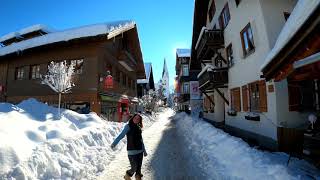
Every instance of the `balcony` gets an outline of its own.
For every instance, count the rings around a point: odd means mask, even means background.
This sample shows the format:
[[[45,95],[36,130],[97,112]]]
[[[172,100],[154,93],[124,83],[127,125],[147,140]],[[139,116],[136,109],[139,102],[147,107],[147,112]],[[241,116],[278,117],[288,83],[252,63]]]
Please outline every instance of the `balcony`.
[[[203,28],[199,36],[199,38],[196,46],[197,52],[197,59],[201,60],[210,59],[214,54],[217,49],[224,48],[224,34],[222,30],[211,30],[205,29]]]
[[[227,67],[219,68],[214,68],[214,66],[210,65],[212,66],[206,66],[206,67],[198,76],[199,84],[199,88],[201,91],[210,90],[217,88],[221,88],[226,87],[226,86],[228,82],[228,69]]]
[[[180,94],[179,99],[179,103],[182,103],[190,100],[190,94]]]

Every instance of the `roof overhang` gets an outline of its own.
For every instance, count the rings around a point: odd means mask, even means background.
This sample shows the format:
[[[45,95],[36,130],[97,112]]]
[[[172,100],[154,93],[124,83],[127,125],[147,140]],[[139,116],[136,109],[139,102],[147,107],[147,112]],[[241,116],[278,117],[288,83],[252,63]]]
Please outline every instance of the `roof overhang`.
[[[209,0],[195,0],[194,8],[193,25],[192,43],[191,48],[191,55],[190,68],[193,69],[201,69],[201,65],[197,60],[197,56],[195,47],[199,37],[201,30],[203,26],[206,26],[207,15],[207,11],[209,3]]]
[[[268,81],[274,78],[276,82],[286,78],[291,72],[292,74],[293,66],[294,62],[301,60],[301,55],[303,59],[307,56],[312,56],[306,47],[308,45],[315,47],[320,47],[319,35],[318,34],[320,27],[320,5],[318,5],[316,9],[302,25],[299,29],[295,34],[271,60],[266,64],[264,66],[261,70],[264,78]],[[318,40],[315,39],[318,38]]]

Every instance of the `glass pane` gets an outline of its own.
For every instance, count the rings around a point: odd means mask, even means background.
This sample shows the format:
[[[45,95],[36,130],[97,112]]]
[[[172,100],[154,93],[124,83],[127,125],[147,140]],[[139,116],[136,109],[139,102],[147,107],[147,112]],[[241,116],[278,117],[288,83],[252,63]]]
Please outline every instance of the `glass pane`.
[[[243,32],[243,37],[244,45],[246,52],[247,52],[249,48],[248,41],[247,32],[245,32],[247,31]]]

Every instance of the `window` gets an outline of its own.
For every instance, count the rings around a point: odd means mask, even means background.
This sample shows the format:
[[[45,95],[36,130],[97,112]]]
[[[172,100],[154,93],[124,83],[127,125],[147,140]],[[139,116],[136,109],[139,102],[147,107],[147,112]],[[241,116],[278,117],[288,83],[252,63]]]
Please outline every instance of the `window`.
[[[288,82],[288,86],[289,104],[289,111],[315,111],[319,110],[320,95],[320,91],[319,86],[320,88],[319,80],[301,80],[303,81],[293,82]]]
[[[214,0],[212,0],[211,3],[210,7],[208,11],[208,14],[209,22],[211,22],[214,16],[216,9]]]
[[[185,94],[189,94],[189,83],[183,83],[183,93]]]
[[[286,21],[287,21],[290,16],[290,13],[286,12],[284,12],[284,17]]]
[[[83,71],[83,64],[84,60],[83,59],[80,59],[76,60],[71,60],[71,64],[75,65],[74,66],[74,73],[77,74],[81,74]]]
[[[21,80],[25,78],[25,68],[23,67],[17,67],[15,70],[15,80]]]
[[[189,68],[187,64],[184,64],[183,67],[182,71],[183,69],[183,76],[189,76]]]
[[[234,63],[233,60],[233,55],[232,44],[229,44],[229,45],[226,49],[227,60],[230,65],[232,65]]]
[[[248,86],[249,93],[249,97],[250,111],[253,112],[267,112],[267,101],[266,86],[265,81],[255,81],[257,82],[250,83]]]
[[[40,65],[34,65],[30,66],[30,79],[39,79],[40,77]]]
[[[244,56],[248,56],[247,55],[254,51],[255,47],[254,48],[254,43],[252,31],[250,24],[250,22],[241,32],[241,34],[240,32],[242,44]]]
[[[259,92],[259,84],[257,83],[253,83],[249,84],[250,100],[250,111],[256,112],[254,111],[257,111],[258,113],[259,109],[259,101],[260,97]]]
[[[227,3],[223,9],[219,18],[220,27],[221,29],[225,29],[228,24],[230,20],[231,19],[229,10],[228,3]]]
[[[240,0],[235,0],[236,4],[237,7],[240,3],[242,1]]]
[[[231,89],[230,93],[231,95],[231,106],[232,110],[234,110],[238,112],[242,111],[241,110],[241,106],[240,91],[240,87],[236,87],[238,88]]]

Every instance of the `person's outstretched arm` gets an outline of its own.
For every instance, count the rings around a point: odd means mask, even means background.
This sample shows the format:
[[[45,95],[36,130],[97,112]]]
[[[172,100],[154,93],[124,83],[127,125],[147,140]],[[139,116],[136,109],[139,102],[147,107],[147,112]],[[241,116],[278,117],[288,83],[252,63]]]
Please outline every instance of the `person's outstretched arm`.
[[[127,123],[124,127],[124,129],[122,131],[113,142],[111,145],[112,149],[113,148],[118,144],[120,140],[124,138],[124,137],[130,129],[129,125]]]

